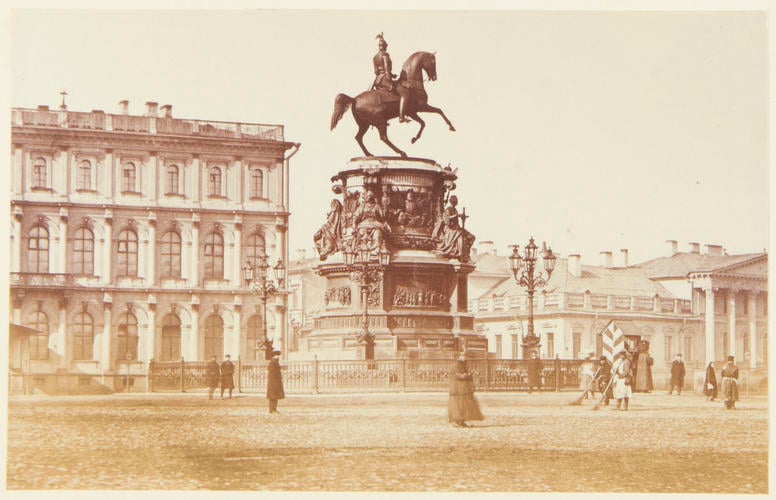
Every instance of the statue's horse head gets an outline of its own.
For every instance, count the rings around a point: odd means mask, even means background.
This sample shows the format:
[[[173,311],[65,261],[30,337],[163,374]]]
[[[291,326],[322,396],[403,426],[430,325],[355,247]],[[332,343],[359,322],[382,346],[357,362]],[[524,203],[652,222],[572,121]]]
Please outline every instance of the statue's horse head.
[[[422,82],[423,78],[422,72],[425,71],[430,81],[435,81],[437,78],[435,53],[419,51],[411,55],[403,65],[402,70],[408,80],[418,81]]]

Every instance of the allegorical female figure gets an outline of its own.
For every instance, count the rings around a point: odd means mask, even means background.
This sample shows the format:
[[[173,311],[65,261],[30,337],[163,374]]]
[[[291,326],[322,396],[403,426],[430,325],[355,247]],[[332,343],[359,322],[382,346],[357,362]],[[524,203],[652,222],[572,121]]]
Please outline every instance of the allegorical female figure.
[[[448,205],[444,210],[440,219],[434,229],[432,236],[437,242],[437,252],[445,256],[458,259],[462,262],[468,262],[470,250],[474,240],[474,236],[463,228],[459,222],[460,216],[456,208],[458,201],[456,195],[451,195],[449,199]]]
[[[337,251],[342,233],[342,227],[341,222],[343,205],[335,198],[331,203],[331,207],[330,211],[327,215],[327,222],[314,234],[314,242],[321,260],[325,260],[329,254],[330,255]]]
[[[383,247],[384,233],[390,230],[384,221],[384,214],[381,206],[376,200],[373,191],[366,191],[364,195],[364,200],[357,209],[354,218],[354,224],[357,234],[358,242],[362,244],[366,243],[373,252],[380,251]]]

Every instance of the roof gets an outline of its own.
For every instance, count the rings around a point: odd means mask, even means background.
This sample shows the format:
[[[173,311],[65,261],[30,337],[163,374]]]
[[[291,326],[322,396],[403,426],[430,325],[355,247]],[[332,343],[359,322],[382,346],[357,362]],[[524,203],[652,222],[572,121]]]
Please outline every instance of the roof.
[[[695,271],[701,271],[710,272],[723,269],[742,264],[760,257],[768,255],[763,253],[732,255],[712,255],[695,253],[679,252],[670,257],[663,257],[650,260],[635,266],[644,270],[649,278],[686,278],[689,273]]]
[[[497,275],[502,276],[511,275],[509,267],[508,258],[504,256],[499,256],[488,253],[484,253],[476,256],[473,263],[476,267],[476,273],[480,275]]]

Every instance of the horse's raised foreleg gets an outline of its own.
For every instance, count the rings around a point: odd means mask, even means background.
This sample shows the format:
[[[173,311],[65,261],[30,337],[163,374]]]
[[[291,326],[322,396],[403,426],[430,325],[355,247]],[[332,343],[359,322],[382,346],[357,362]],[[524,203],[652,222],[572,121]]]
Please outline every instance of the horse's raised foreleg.
[[[410,140],[413,144],[420,138],[425,127],[425,121],[420,118],[416,112],[406,114],[421,125],[416,135]]]
[[[355,138],[357,142],[363,151],[366,156],[372,156],[368,151],[365,146],[362,139],[369,127],[369,124],[365,123],[358,123],[359,128]]]
[[[407,158],[406,153],[399,149],[388,139],[387,132],[387,122],[385,122],[380,125],[376,126],[378,130],[379,134],[381,140],[385,143],[393,150],[403,158]]]
[[[440,115],[449,127],[449,131],[455,131],[455,129],[451,122],[440,108],[434,107],[427,104],[421,106],[416,110],[419,112],[425,112],[436,113]]]

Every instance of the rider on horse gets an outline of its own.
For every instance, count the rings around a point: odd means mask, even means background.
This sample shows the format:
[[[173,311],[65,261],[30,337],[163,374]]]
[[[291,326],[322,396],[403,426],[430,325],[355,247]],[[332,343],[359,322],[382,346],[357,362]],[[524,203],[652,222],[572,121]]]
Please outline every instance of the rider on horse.
[[[406,87],[392,80],[397,77],[392,72],[392,62],[387,50],[388,45],[381,32],[375,37],[379,40],[378,45],[379,49],[377,54],[373,58],[373,62],[375,77],[372,88],[376,90],[383,90],[394,93],[398,93],[400,97],[399,110],[399,122],[410,122],[405,116],[406,101],[409,96],[409,88]]]

